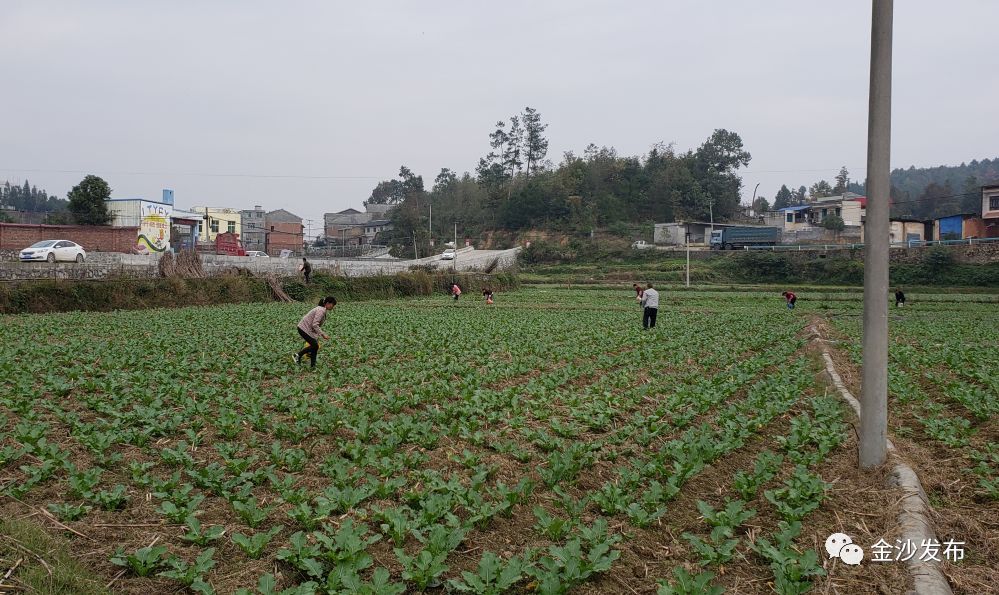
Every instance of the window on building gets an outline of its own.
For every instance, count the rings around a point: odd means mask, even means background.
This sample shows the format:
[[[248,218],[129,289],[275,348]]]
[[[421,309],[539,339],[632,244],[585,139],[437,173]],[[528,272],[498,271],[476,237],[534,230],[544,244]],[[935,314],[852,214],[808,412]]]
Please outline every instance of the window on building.
[[[227,229],[228,233],[235,233],[235,221],[228,221],[227,224]]]
[[[271,225],[273,226],[270,226],[270,231],[275,231],[275,226]]]
[[[786,215],[786,222],[789,223],[793,223],[794,221],[794,216],[793,212],[787,212]]]
[[[990,198],[989,209],[992,210],[999,210],[999,195],[995,196],[991,196]]]
[[[211,220],[210,223],[210,228],[213,233],[218,233],[219,231],[219,224],[218,220]]]

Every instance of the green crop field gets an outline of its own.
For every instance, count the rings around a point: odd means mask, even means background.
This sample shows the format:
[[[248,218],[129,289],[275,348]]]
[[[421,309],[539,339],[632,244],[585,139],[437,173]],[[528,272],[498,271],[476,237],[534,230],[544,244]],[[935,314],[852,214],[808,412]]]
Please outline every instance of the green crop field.
[[[891,593],[908,585],[903,563],[867,564],[854,568],[829,561],[822,544],[831,532],[849,532],[858,543],[896,539],[898,495],[879,478],[856,470],[856,439],[849,412],[828,385],[805,327],[827,322],[845,366],[854,365],[860,298],[856,293],[803,295],[792,313],[775,292],[664,292],[657,329],[645,333],[631,290],[547,288],[499,294],[491,308],[469,295],[456,304],[443,297],[341,304],[331,315],[316,371],[294,366],[290,355],[302,345],[294,326],[310,305],[275,304],[4,317],[0,333],[0,517],[36,523],[66,542],[74,560],[99,578],[94,592],[389,593],[417,592],[746,593],[860,592],[874,584]],[[933,492],[941,503],[977,507],[979,523],[997,522],[996,306],[968,296],[916,296],[891,322],[902,329],[892,350],[892,432],[900,447],[917,438],[927,457],[955,457],[948,468],[964,486],[959,496]],[[948,566],[952,582],[969,592],[995,566],[994,549],[970,542],[966,560]],[[0,525],[0,571],[19,548],[6,550]],[[956,520],[946,529],[982,538]]]

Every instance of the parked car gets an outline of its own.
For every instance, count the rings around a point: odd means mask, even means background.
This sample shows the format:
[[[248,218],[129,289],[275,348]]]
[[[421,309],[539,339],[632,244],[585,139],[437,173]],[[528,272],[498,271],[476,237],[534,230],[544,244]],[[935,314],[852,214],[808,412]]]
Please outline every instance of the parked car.
[[[269,256],[266,252],[260,251],[247,251],[246,256],[250,257],[269,258]]]
[[[440,260],[454,260],[457,252],[453,249],[449,248],[444,251],[440,256]]]
[[[36,243],[20,251],[19,256],[20,260],[25,262],[34,261],[46,261],[52,263],[59,261],[74,261],[81,264],[86,258],[86,253],[82,246],[67,240],[45,240]]]

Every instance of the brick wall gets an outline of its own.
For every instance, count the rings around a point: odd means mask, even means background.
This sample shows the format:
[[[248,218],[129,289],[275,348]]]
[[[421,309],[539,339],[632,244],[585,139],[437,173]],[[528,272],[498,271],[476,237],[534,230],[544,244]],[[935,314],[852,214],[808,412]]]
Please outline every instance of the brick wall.
[[[21,250],[36,242],[49,239],[62,239],[69,240],[81,245],[88,252],[94,251],[109,252],[125,252],[130,253],[134,250],[138,234],[138,227],[52,225],[0,224],[0,250]]]
[[[278,256],[283,249],[291,250],[296,254],[301,254],[303,247],[303,235],[301,223],[287,222],[277,222],[269,221],[267,229],[267,253],[272,256]]]

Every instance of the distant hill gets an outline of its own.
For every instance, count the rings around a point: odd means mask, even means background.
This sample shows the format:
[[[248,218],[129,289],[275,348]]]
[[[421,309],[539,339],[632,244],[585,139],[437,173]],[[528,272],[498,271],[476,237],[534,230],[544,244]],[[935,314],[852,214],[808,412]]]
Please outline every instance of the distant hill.
[[[980,212],[981,206],[980,188],[984,185],[999,183],[999,157],[991,159],[975,160],[955,166],[941,166],[921,168],[895,169],[890,173],[893,201],[892,216],[928,219],[958,214]],[[851,190],[861,193],[865,190],[863,185],[851,185]]]

